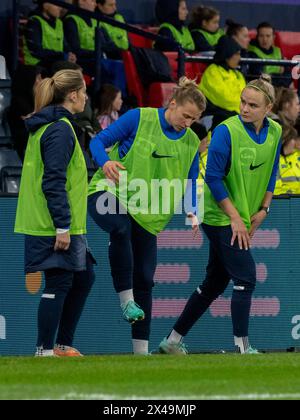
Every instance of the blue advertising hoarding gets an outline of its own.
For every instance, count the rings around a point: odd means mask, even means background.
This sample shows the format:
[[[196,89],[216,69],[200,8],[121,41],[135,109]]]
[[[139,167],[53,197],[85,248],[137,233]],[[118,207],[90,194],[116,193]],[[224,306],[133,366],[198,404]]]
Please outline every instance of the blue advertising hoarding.
[[[300,197],[273,201],[271,214],[256,235],[253,242],[253,254],[256,261],[258,282],[254,293],[251,311],[250,336],[252,345],[260,349],[285,349],[299,346],[300,334],[300,240]],[[34,352],[36,335],[36,313],[43,285],[40,273],[25,277],[23,270],[23,237],[13,233],[16,198],[7,198],[1,197],[0,205],[0,355],[29,355]],[[208,252],[207,240],[202,233],[200,239],[194,240],[189,227],[185,225],[184,217],[177,215],[158,237],[158,265],[155,276],[152,331],[150,345],[150,349],[155,349],[163,337],[169,332],[191,293],[204,278]],[[78,328],[74,345],[86,354],[106,354],[131,352],[130,326],[122,320],[118,299],[113,289],[107,255],[108,237],[89,219],[88,224],[88,240],[98,263],[96,267],[96,281],[88,300]],[[214,302],[209,310],[193,328],[186,339],[190,352],[233,350],[232,331],[230,313],[230,301],[232,285],[230,284],[224,295]]]

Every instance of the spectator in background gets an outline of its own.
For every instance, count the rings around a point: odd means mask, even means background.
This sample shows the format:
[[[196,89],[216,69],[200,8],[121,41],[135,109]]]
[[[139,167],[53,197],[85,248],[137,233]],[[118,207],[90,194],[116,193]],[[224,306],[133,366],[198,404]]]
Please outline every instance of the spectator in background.
[[[280,60],[283,58],[282,53],[280,48],[274,45],[275,37],[275,29],[270,23],[266,22],[261,22],[257,27],[257,34],[255,39],[251,41],[248,50],[253,53],[256,58],[265,59],[269,59]],[[257,76],[263,73],[269,74],[272,78],[272,84],[275,86],[280,86],[289,87],[292,80],[290,70],[281,66],[267,65],[250,65],[250,74]]]
[[[91,76],[95,76],[95,30],[98,25],[98,23],[96,19],[90,17],[77,15],[74,13],[68,13],[64,19],[64,30],[67,41],[72,50],[76,55],[77,59],[77,63],[81,66],[84,72]],[[96,7],[96,0],[76,0],[74,4],[80,8],[87,11],[94,12]]]
[[[182,46],[185,51],[190,52],[195,51],[195,45],[191,33],[186,25],[186,21],[188,14],[187,2],[183,0],[157,0],[155,9],[156,17],[160,25],[158,35],[164,36],[164,37],[173,41],[173,42],[166,40],[159,40],[155,42],[154,47],[162,51],[172,51],[177,50],[174,45],[174,41]]]
[[[70,49],[64,36],[63,24],[60,18],[61,12],[61,7],[56,6],[43,0],[37,0],[38,6],[30,15],[24,33],[24,60],[25,64],[34,65],[38,64],[49,69],[52,63],[59,60],[67,60],[72,62],[76,62],[76,56]]]
[[[299,140],[299,136],[296,129],[290,126],[283,127],[282,138],[282,143],[280,159],[274,195],[287,194],[300,194],[300,159]]]
[[[86,99],[86,88],[81,72],[74,70],[62,70],[50,78],[45,78],[35,89],[35,113],[25,121],[30,134],[23,167],[14,232],[25,234],[25,273],[43,271],[45,275],[45,286],[38,309],[38,332],[36,356],[81,356],[80,352],[72,347],[75,331],[88,295],[94,281],[93,263],[95,262],[87,247],[86,236],[87,180],[86,164],[72,124],[72,115],[83,110]]]
[[[101,42],[102,50],[105,54],[107,58],[114,59],[118,59],[118,60],[122,58],[121,53],[122,50],[128,50],[129,46],[128,34],[125,30],[111,25],[105,22],[100,22],[100,27],[102,30],[102,37]],[[125,23],[123,16],[117,12],[117,4],[116,0],[96,0],[97,4],[97,12],[100,18],[102,16],[111,18],[118,22]]]
[[[101,17],[110,18],[121,23],[125,23],[123,16],[118,13],[116,0],[97,0],[97,7],[96,11],[100,20],[101,36],[101,46],[103,54],[103,58],[101,62],[101,78],[102,84],[108,83],[118,87],[122,92],[123,96],[126,97],[127,95],[126,79],[124,65],[122,59],[122,50],[128,50],[129,46],[128,34],[127,34],[126,30],[116,27],[104,22],[101,22]]]
[[[106,128],[115,121],[119,118],[119,112],[121,108],[123,103],[121,91],[113,85],[108,84],[104,84],[100,89],[99,93],[96,97],[96,107],[95,111],[98,122],[102,129]]]
[[[282,126],[286,128],[290,127],[294,127],[299,116],[300,109],[299,102],[299,98],[296,91],[292,89],[283,87],[276,88],[276,100],[272,110],[273,115],[271,115],[271,118],[279,122]]]
[[[220,14],[218,10],[212,7],[205,6],[201,5],[193,9],[190,23],[189,28],[191,32],[194,42],[195,46],[195,50],[199,52],[204,51],[214,51],[220,37],[224,35],[224,31],[219,27],[220,21]]]
[[[25,118],[34,111],[34,89],[42,79],[42,75],[44,71],[41,67],[29,65],[19,64],[19,65],[12,79],[11,98],[10,106],[8,112],[8,120],[13,140],[14,147],[23,162],[28,139],[28,132],[25,126]]]
[[[241,58],[247,58],[253,56],[248,50],[250,40],[248,28],[246,26],[236,22],[230,19],[226,19],[226,35],[232,38],[240,45],[241,49]],[[243,74],[246,79],[249,70],[249,64],[243,64],[240,66],[240,70]]]
[[[206,97],[208,101],[207,114],[213,114],[213,120],[212,128],[216,127],[219,123],[229,117],[239,113],[240,95],[246,84],[244,77],[241,72],[236,68],[239,67],[241,46],[235,40],[227,36],[224,36],[219,39],[213,61],[207,68],[203,74],[199,87]]]

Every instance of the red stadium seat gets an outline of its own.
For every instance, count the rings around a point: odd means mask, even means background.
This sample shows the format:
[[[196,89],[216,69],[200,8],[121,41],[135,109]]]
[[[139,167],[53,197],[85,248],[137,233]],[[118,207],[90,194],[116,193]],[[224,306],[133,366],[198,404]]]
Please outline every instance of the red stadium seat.
[[[176,83],[152,83],[149,88],[148,105],[151,107],[163,107],[167,106],[176,86]]]
[[[279,31],[278,36],[278,45],[281,48],[283,56],[288,59],[292,59],[294,55],[300,55],[300,32]]]
[[[252,40],[256,38],[256,33],[257,33],[256,29],[249,29],[249,34],[250,40]]]
[[[207,65],[202,63],[192,63],[186,62],[185,65],[185,73],[186,77],[187,77],[194,80],[195,79],[197,83],[199,83],[202,75]],[[163,53],[167,56],[171,69],[171,75],[174,80],[178,80],[177,72],[178,70],[178,53],[176,52],[165,52]]]
[[[153,83],[146,89],[143,85],[137,70],[137,68],[132,55],[130,51],[124,51],[122,52],[128,91],[129,95],[135,96],[137,100],[137,105],[140,107],[148,106],[155,107],[159,107],[163,106],[167,103],[171,96],[174,88],[177,85],[174,83]]]
[[[193,62],[195,63],[186,63],[185,68],[185,75],[189,78],[193,80],[198,84],[200,83],[202,75],[207,67],[207,64],[205,63],[199,63]]]
[[[140,107],[145,106],[146,92],[142,84],[132,55],[130,51],[122,51],[122,54],[124,65],[128,91],[129,95],[132,95],[136,97],[138,106]]]
[[[178,63],[178,54],[176,51],[172,51],[170,52],[164,52],[164,54],[168,59],[171,69],[171,73],[172,79],[176,80],[178,79],[177,75]]]
[[[150,39],[145,38],[139,35],[132,33],[128,33],[128,37],[131,45],[135,47],[152,48],[152,44],[154,42]]]

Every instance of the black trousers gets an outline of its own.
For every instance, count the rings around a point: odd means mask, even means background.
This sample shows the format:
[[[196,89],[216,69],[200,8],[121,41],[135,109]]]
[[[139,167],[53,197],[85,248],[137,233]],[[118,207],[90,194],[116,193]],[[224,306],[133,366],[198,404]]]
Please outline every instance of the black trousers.
[[[157,262],[157,237],[144,229],[128,214],[119,214],[119,203],[117,203],[117,214],[98,214],[96,206],[97,200],[104,192],[99,192],[89,196],[88,209],[90,215],[99,227],[110,235],[109,256],[111,271],[114,287],[117,293],[129,289],[133,289],[134,301],[139,304],[145,313],[145,320],[136,322],[132,326],[132,338],[148,340],[150,335],[150,330],[152,307],[152,288],[154,284],[153,280]]]
[[[206,277],[195,292],[190,297],[182,313],[176,322],[174,326],[175,331],[185,336],[196,322],[205,312],[214,300],[225,291],[231,278],[234,284],[231,303],[231,311],[234,337],[244,337],[248,336],[249,320],[252,294],[255,287],[256,279],[256,270],[255,263],[251,254],[250,250],[239,249],[237,242],[231,247],[232,230],[230,226],[219,227],[202,224],[203,229],[210,242],[209,247],[209,259],[206,271]]]

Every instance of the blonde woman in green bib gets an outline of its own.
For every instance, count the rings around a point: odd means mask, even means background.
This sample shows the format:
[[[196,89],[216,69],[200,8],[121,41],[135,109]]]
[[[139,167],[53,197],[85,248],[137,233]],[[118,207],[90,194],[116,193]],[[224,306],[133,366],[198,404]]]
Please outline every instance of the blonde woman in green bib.
[[[29,138],[24,160],[15,226],[15,232],[25,234],[25,273],[43,271],[45,276],[45,287],[42,294],[38,311],[38,332],[36,356],[81,356],[80,352],[72,347],[75,331],[87,297],[94,280],[93,259],[87,248],[86,237],[87,171],[84,157],[73,126],[73,114],[83,111],[86,101],[86,87],[80,70],[61,70],[50,78],[43,79],[35,90],[35,112],[24,121],[29,132]]]
[[[248,331],[251,301],[256,281],[256,270],[255,263],[250,251],[251,241],[256,231],[268,215],[276,180],[280,149],[281,126],[267,117],[275,100],[274,87],[264,80],[260,79],[248,83],[241,93],[240,114],[226,120],[214,130],[208,153],[205,182],[204,219],[202,227],[210,242],[209,257],[205,279],[190,297],[181,315],[175,324],[170,334],[160,344],[160,352],[170,354],[187,354],[186,348],[182,340],[215,299],[222,294],[232,278],[233,284],[231,304],[231,314],[233,327],[234,343],[239,353],[256,354],[257,350],[249,346]]]
[[[194,212],[196,207],[196,181],[198,176],[199,164],[198,154],[199,140],[197,136],[190,128],[191,124],[200,118],[202,112],[205,108],[205,99],[195,83],[183,77],[167,108],[143,108],[130,111],[97,135],[90,143],[90,148],[95,161],[100,167],[90,183],[88,205],[89,213],[99,227],[110,235],[109,256],[114,287],[119,296],[124,319],[132,324],[132,335],[133,353],[138,354],[148,354],[148,343],[150,332],[153,278],[156,267],[157,241],[157,234],[162,231],[172,217],[185,192],[185,180],[191,180],[192,199],[184,209],[190,218],[193,231],[198,232],[198,221]],[[165,184],[166,188],[156,189],[157,183]],[[105,149],[113,146],[108,156]],[[175,188],[167,189],[172,184]]]

